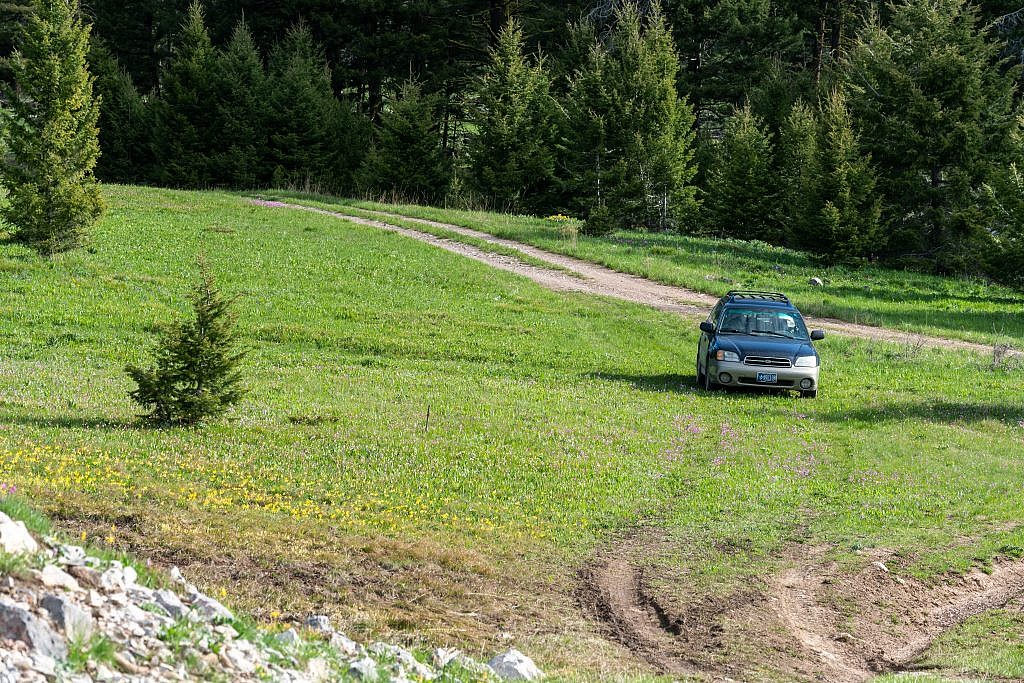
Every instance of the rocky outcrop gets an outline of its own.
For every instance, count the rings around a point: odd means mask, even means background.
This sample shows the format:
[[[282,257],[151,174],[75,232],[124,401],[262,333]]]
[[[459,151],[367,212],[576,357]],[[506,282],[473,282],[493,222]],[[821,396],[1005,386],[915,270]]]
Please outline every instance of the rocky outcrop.
[[[365,646],[336,631],[326,615],[310,616],[301,627],[277,632],[259,629],[240,620],[220,601],[200,591],[175,568],[164,578],[153,575],[141,580],[135,567],[89,555],[86,549],[48,538],[38,542],[23,525],[0,513],[0,539],[7,555],[22,554],[24,562],[8,563],[12,567],[26,567],[0,580],[0,683],[96,682],[147,683],[162,681],[222,680],[249,682],[313,683],[320,681],[432,681],[535,680],[542,675],[530,659],[515,650],[496,657],[486,666],[451,648],[442,648],[418,656],[403,647],[380,642]]]

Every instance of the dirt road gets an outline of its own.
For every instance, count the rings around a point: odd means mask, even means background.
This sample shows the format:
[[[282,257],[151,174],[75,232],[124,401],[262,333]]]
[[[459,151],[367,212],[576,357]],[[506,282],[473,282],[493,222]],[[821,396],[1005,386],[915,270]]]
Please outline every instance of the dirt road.
[[[397,233],[512,273],[524,276],[551,290],[583,292],[616,298],[653,307],[662,311],[693,316],[706,314],[718,299],[710,295],[679,287],[662,284],[643,278],[618,272],[593,263],[547,251],[460,226],[382,212],[368,212],[378,215],[379,219],[362,218],[318,208],[276,201],[250,200],[256,205],[312,212]],[[834,319],[807,317],[809,326],[841,335],[923,347],[962,350],[991,355],[993,348],[987,345],[853,323]],[[388,219],[438,228],[513,250],[561,269],[547,269],[501,254],[494,253],[456,240],[448,239],[389,223]]]

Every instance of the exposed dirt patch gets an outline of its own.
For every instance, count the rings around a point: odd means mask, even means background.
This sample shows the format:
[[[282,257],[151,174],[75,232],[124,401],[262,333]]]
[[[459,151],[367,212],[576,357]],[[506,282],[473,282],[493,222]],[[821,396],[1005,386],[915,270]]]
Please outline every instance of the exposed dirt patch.
[[[809,655],[816,657],[835,680],[859,681],[881,672],[899,671],[911,668],[937,637],[974,616],[1003,607],[1024,594],[1024,560],[1004,560],[997,563],[987,572],[976,570],[935,583],[926,583],[888,571],[885,552],[875,553],[866,568],[853,575],[843,575],[835,564],[824,560],[821,548],[798,553],[795,566],[773,579],[772,588],[777,614]]]
[[[624,646],[637,657],[663,674],[700,680],[728,680],[743,674],[745,669],[736,659],[731,636],[738,633],[766,644],[773,635],[759,627],[739,628],[740,623],[749,625],[753,616],[764,611],[765,597],[760,590],[748,590],[722,597],[691,595],[681,604],[658,594],[653,582],[652,570],[642,563],[663,541],[655,531],[641,531],[627,535],[601,552],[580,571],[577,598],[584,612],[599,623],[605,636]],[[770,666],[769,657],[763,652],[757,663],[760,668],[785,668]],[[779,650],[778,645],[773,643],[772,650]]]
[[[916,662],[938,636],[979,614],[1002,607],[1024,595],[1024,560],[1006,560],[995,565],[990,574],[978,570],[935,583],[924,583],[886,570],[884,553],[868,557],[865,569],[848,575],[826,557],[826,549],[798,546],[789,553],[792,566],[766,581],[758,581],[727,597],[660,595],[641,560],[656,550],[660,541],[648,531],[628,536],[601,553],[580,574],[579,600],[586,611],[601,624],[606,635],[664,674],[709,679],[758,679],[764,675],[800,680],[824,680],[848,683],[866,681],[880,673],[914,670]]]
[[[643,278],[618,272],[590,262],[550,252],[531,246],[460,226],[385,212],[364,210],[382,217],[377,221],[311,207],[274,201],[250,200],[257,205],[303,210],[332,216],[356,223],[384,229],[417,239],[510,272],[525,276],[546,287],[559,291],[579,291],[622,299],[650,306],[663,311],[691,315],[706,315],[717,300],[713,296],[680,287],[666,285]],[[808,324],[841,335],[904,344],[913,347],[956,349],[988,354],[994,349],[987,345],[847,322],[835,319],[807,317]],[[459,242],[388,224],[388,218],[435,227],[511,249],[574,273],[577,277],[537,267],[507,256],[491,253]],[[1019,355],[1012,351],[1007,355]]]

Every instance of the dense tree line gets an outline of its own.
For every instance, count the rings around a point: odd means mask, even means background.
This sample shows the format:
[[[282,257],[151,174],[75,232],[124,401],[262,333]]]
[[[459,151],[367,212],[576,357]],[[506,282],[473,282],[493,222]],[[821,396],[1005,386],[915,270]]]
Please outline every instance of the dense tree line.
[[[421,0],[396,4],[371,0],[205,0],[205,6],[178,0],[91,0],[94,39],[90,61],[103,102],[100,121],[103,154],[97,171],[102,179],[193,187],[256,187],[279,185],[435,202],[455,201],[541,215],[561,211],[584,218],[590,232],[634,227],[753,239],[809,250],[832,262],[872,259],[947,272],[982,274],[1020,284],[1024,245],[1019,81],[1024,44],[1024,9],[1020,0],[973,3],[966,0],[576,0],[553,4],[534,0]],[[25,19],[27,1],[7,4],[8,25]]]

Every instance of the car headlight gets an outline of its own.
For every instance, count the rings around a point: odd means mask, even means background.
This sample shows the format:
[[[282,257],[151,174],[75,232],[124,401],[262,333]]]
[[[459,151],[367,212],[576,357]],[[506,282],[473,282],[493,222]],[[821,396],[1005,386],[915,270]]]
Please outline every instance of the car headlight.
[[[818,357],[812,355],[810,356],[805,356],[797,357],[793,367],[818,367]]]
[[[720,361],[724,361],[739,362],[739,358],[738,354],[730,351],[718,350],[716,354],[716,359]]]

